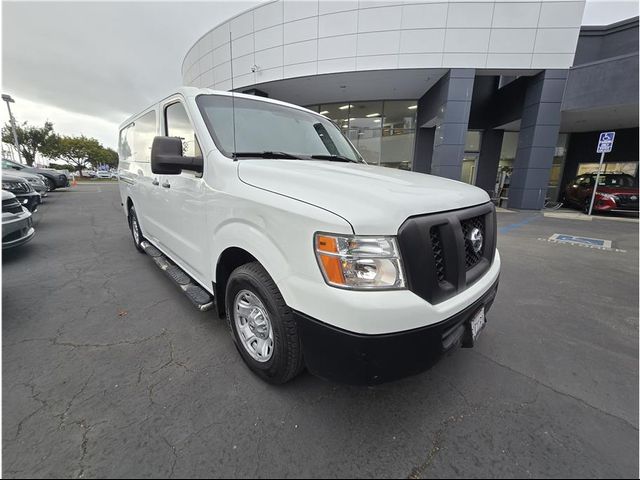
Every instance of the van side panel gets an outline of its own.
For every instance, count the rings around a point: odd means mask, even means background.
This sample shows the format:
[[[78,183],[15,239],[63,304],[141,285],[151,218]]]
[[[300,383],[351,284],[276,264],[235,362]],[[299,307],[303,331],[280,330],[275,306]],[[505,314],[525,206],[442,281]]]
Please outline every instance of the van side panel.
[[[128,201],[132,202],[136,209],[140,226],[144,236],[153,241],[153,193],[151,183],[154,177],[151,171],[150,156],[150,148],[154,137],[159,134],[159,117],[156,104],[135,117],[122,124],[119,137],[118,156],[119,156],[118,173],[120,192],[125,214],[128,214]]]

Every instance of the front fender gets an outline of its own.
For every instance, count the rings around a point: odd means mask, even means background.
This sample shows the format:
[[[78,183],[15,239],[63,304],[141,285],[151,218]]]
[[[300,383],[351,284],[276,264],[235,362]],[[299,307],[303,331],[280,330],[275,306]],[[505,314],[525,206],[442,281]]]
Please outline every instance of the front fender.
[[[216,282],[216,278],[218,262],[223,252],[229,248],[240,248],[252,255],[267,271],[272,278],[276,282],[291,275],[290,266],[282,247],[272,238],[265,233],[264,227],[242,220],[236,219],[225,223],[214,233],[215,241],[211,252],[213,261],[211,262],[212,268],[211,277]],[[280,284],[279,285],[282,294],[286,302],[289,295],[285,286]]]

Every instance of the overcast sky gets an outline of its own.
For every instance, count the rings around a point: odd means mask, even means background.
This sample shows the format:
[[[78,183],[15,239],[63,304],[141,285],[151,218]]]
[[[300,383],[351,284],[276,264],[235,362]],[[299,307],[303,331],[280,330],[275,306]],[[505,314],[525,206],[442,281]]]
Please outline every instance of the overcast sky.
[[[182,83],[180,69],[184,55],[193,43],[203,34],[219,23],[242,11],[265,1],[137,2],[60,2],[2,1],[2,92],[12,95],[16,102],[12,107],[17,120],[39,125],[49,118],[60,134],[94,136],[105,145],[115,148],[117,144],[117,126],[121,121],[167,94]],[[583,24],[606,24],[638,15],[638,0],[588,0]],[[3,123],[9,118],[3,107]]]

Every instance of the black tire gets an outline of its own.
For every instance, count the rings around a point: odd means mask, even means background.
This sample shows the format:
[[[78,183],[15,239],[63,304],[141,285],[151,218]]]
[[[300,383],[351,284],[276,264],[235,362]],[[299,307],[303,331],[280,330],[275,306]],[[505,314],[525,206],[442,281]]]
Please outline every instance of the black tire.
[[[55,185],[49,178],[45,177],[44,180],[44,182],[48,189],[48,191],[52,191],[55,190]]]
[[[132,234],[134,245],[139,252],[145,253],[144,249],[142,248],[141,244],[144,239],[139,224],[134,206],[131,206],[129,212],[128,219],[130,230]],[[137,230],[137,240],[136,238],[136,234],[134,233],[134,229]]]
[[[588,215],[589,211],[591,200],[590,198],[589,198],[585,200],[583,207],[583,213]],[[595,209],[594,211],[591,213],[595,213]]]
[[[249,368],[266,382],[273,384],[284,384],[300,374],[304,367],[301,344],[296,323],[291,310],[286,304],[275,283],[263,267],[257,261],[237,267],[231,274],[227,283],[226,294],[226,318],[238,351]],[[273,351],[270,359],[265,362],[259,362],[250,356],[244,346],[237,330],[234,313],[234,302],[238,293],[244,290],[248,290],[260,300],[267,311],[273,332]]]

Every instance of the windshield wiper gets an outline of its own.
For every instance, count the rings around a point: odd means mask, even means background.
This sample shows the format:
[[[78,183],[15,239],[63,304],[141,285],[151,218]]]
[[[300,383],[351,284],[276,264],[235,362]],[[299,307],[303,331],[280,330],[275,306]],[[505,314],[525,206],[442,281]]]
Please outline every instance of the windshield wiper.
[[[347,162],[360,163],[360,162],[354,159],[339,155],[311,155],[310,158],[314,159],[323,160],[336,161]]]
[[[234,158],[244,158],[251,157],[271,159],[301,159],[301,157],[291,154],[285,152],[275,151],[264,151],[260,152],[234,152],[233,155]]]

